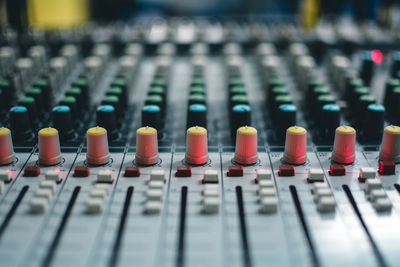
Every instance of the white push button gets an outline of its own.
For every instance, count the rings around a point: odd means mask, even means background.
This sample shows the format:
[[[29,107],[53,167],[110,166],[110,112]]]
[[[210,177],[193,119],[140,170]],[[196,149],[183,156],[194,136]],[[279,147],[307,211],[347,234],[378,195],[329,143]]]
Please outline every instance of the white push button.
[[[150,180],[153,181],[164,181],[165,177],[165,173],[164,170],[152,170],[150,176]]]
[[[6,182],[12,181],[11,180],[11,175],[8,171],[4,170],[0,170],[0,180]]]
[[[317,207],[318,211],[323,212],[331,212],[335,210],[336,202],[333,196],[325,196],[327,197],[323,197],[319,198],[317,205]]]
[[[271,178],[271,171],[267,169],[258,169],[256,172],[257,181],[260,182],[262,180],[270,180]]]
[[[204,180],[202,180],[206,183],[209,182],[214,183],[218,183],[218,172],[215,170],[206,170],[204,173]]]
[[[97,181],[100,182],[105,182],[109,183],[113,181],[112,175],[110,170],[100,170],[97,175]]]
[[[30,200],[30,209],[32,213],[43,213],[47,210],[48,206],[48,201],[44,198],[37,198],[35,197]]]
[[[324,173],[323,170],[318,168],[318,169],[313,168],[309,170],[308,178],[311,182],[318,181],[323,181],[324,177]]]
[[[206,197],[203,202],[203,209],[205,213],[217,213],[219,209],[220,202],[219,198],[215,197]]]
[[[148,184],[149,189],[157,189],[162,190],[164,187],[164,182],[162,181],[150,181]]]
[[[370,167],[361,167],[360,170],[360,178],[363,179],[371,179],[376,177],[376,170],[374,168]]]
[[[57,182],[61,182],[61,180],[60,173],[56,171],[50,170],[46,172],[45,177],[46,180],[51,180]]]
[[[378,179],[367,179],[365,183],[365,189],[366,193],[370,193],[372,190],[377,189],[381,189],[382,187],[382,182]]]
[[[52,191],[53,195],[55,193],[56,189],[56,182],[51,180],[43,180],[45,181],[41,181],[39,187],[43,189],[47,189]]]
[[[144,213],[148,214],[152,214],[159,213],[162,207],[162,202],[158,201],[147,201],[145,204],[144,209]]]
[[[103,200],[105,199],[107,195],[107,191],[100,189],[93,188],[90,192],[90,198],[99,198]]]
[[[86,202],[87,213],[91,214],[95,214],[100,213],[103,211],[104,207],[104,200],[100,198],[91,198]]]
[[[146,196],[147,200],[152,201],[162,201],[163,193],[163,191],[159,189],[150,189],[146,192]]]
[[[378,211],[387,211],[391,210],[392,206],[392,204],[388,198],[377,198],[373,204],[373,205],[377,212]]]
[[[273,213],[277,211],[278,202],[278,198],[274,196],[270,197],[264,197],[260,199],[260,210],[258,210],[262,213]]]

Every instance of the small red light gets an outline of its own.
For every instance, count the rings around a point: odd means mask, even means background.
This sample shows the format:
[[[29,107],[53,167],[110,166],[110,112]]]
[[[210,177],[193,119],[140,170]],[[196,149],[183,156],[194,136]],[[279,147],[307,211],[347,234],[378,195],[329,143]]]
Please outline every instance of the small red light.
[[[380,64],[383,58],[382,52],[380,50],[376,49],[375,49],[371,51],[371,57],[372,61],[376,64]]]
[[[6,170],[12,177],[13,173],[10,169],[9,169]]]
[[[60,172],[60,168],[55,168],[54,171],[56,172]]]

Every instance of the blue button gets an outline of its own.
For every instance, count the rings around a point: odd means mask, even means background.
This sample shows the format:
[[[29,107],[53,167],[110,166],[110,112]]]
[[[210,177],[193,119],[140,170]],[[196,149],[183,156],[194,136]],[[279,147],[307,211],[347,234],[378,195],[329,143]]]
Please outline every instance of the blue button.
[[[368,104],[368,109],[372,111],[376,111],[383,112],[385,111],[385,107],[383,105],[375,104],[370,104],[369,106]]]
[[[97,111],[106,112],[111,112],[115,110],[115,108],[111,105],[100,105],[97,109]]]
[[[20,113],[27,112],[27,108],[23,106],[15,106],[11,108],[10,111],[11,112]]]
[[[340,111],[340,107],[338,105],[334,104],[327,104],[323,106],[322,109],[326,111]]]
[[[206,111],[206,106],[201,104],[194,104],[189,106],[189,110],[192,111],[199,112]]]
[[[295,112],[296,110],[296,106],[291,104],[283,104],[279,106],[279,109],[286,112]]]
[[[70,107],[65,105],[58,105],[60,106],[56,106],[51,110],[54,112],[66,112],[70,111]]]
[[[249,112],[251,111],[251,107],[248,105],[241,104],[233,106],[232,110],[235,112]]]
[[[148,112],[158,112],[160,111],[160,107],[156,105],[145,105],[142,110]]]

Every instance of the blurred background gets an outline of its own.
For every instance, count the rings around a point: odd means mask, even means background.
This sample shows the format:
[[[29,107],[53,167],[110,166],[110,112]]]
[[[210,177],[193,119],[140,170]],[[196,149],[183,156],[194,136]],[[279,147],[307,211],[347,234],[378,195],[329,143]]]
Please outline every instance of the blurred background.
[[[42,28],[69,28],[90,21],[105,23],[113,21],[127,21],[145,17],[203,16],[220,18],[221,17],[264,17],[270,19],[278,17],[291,17],[300,19],[306,26],[311,27],[318,22],[319,17],[335,19],[340,16],[347,16],[357,21],[373,20],[391,26],[399,25],[399,1],[394,0],[297,0],[165,0],[0,0],[0,24],[12,26],[19,29],[31,26]]]

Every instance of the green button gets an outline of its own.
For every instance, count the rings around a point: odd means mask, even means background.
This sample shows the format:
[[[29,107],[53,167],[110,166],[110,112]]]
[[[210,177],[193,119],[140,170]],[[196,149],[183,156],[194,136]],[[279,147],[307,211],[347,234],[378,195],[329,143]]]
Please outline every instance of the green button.
[[[237,94],[240,95],[246,95],[247,93],[244,87],[238,86],[234,86],[236,87],[232,87],[230,90],[230,93],[233,95]]]
[[[190,94],[205,94],[205,90],[204,87],[200,86],[194,86],[190,88]]]
[[[76,98],[72,96],[67,96],[60,100],[60,103],[66,103],[64,104],[74,103],[76,102]]]
[[[233,97],[232,95],[232,99],[231,97],[232,102],[237,103],[247,103],[248,101],[248,100],[247,96],[241,95],[234,95]]]
[[[45,79],[39,79],[35,81],[34,86],[41,87],[46,87],[48,85],[48,81]]]
[[[375,103],[376,101],[376,99],[374,95],[367,94],[369,95],[363,95],[359,97],[360,101],[365,102],[371,103]]]
[[[396,87],[400,86],[400,80],[398,79],[390,79],[387,81],[387,85],[391,86],[392,87]]]
[[[156,79],[155,77],[151,83],[152,88],[154,86],[158,86],[165,87],[166,83],[164,78],[160,77],[156,77]]]
[[[121,86],[121,87],[126,85],[126,82],[124,78],[117,78],[113,80],[112,85],[115,86]]]
[[[35,88],[28,89],[26,93],[28,95],[40,95],[41,93],[41,89],[34,87]]]
[[[191,85],[196,86],[204,86],[205,84],[204,78],[202,77],[194,77],[191,82]]]
[[[335,101],[335,99],[333,95],[329,94],[324,94],[326,95],[320,95],[318,98],[318,102],[323,103],[334,103]]]
[[[272,88],[276,86],[284,86],[285,84],[283,80],[279,77],[274,77],[270,79],[269,78],[268,85],[269,83],[269,88]]]
[[[103,103],[117,103],[119,102],[119,98],[118,97],[114,95],[109,95],[111,96],[105,96],[103,100]]]
[[[370,91],[368,87],[359,87],[357,88],[356,88],[354,92],[355,92],[356,95],[367,95],[371,92]]]
[[[121,95],[122,93],[122,89],[118,87],[113,87],[109,89],[108,89],[106,93],[106,94],[113,95]]]
[[[349,84],[353,87],[362,87],[364,84],[362,79],[358,78],[352,78],[349,82]]]
[[[148,97],[147,95],[146,102],[151,103],[161,103],[162,101],[162,97],[158,95],[149,95]]]
[[[315,78],[310,78],[309,83],[308,81],[308,85],[314,87],[319,86],[323,86],[324,84],[324,82],[318,78],[317,78],[313,77]]]
[[[272,88],[271,93],[274,95],[278,95],[283,94],[281,95],[288,94],[288,91],[286,87],[280,86],[274,86],[276,87]]]
[[[189,101],[204,102],[205,102],[205,99],[204,95],[198,94],[193,94],[189,96]]]
[[[314,95],[329,94],[330,92],[329,88],[325,86],[318,86],[314,88],[313,91]]]
[[[288,95],[279,95],[275,97],[275,102],[282,103],[292,103],[292,98]]]
[[[87,81],[86,78],[81,78],[83,77],[79,78],[72,83],[73,86],[82,87],[80,86],[85,86],[87,85]]]
[[[34,98],[30,97],[26,97],[20,100],[19,101],[20,104],[30,104],[35,102]]]
[[[0,83],[0,87],[6,87],[10,86],[10,84],[8,80],[1,80]]]
[[[162,88],[164,87],[154,86],[149,89],[148,94],[161,95],[165,94],[164,93],[164,88]]]
[[[80,95],[81,93],[81,89],[77,87],[74,87],[72,88],[68,90],[67,90],[66,94],[69,95]]]
[[[229,81],[229,87],[234,87],[238,86],[243,87],[245,86],[244,81],[243,82],[242,78],[236,77],[232,78],[230,78]]]

